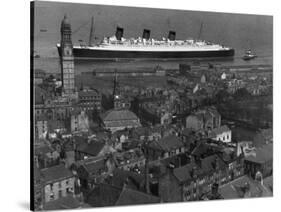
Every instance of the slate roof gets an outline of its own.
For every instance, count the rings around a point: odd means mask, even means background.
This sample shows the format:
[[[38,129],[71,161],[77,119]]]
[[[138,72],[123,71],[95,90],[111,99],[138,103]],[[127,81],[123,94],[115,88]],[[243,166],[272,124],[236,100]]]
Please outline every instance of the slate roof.
[[[158,197],[142,192],[128,188],[124,188],[121,193],[115,205],[132,205],[143,204],[147,204],[160,203],[160,199]]]
[[[192,178],[191,174],[192,170],[195,171],[196,176],[204,175],[209,173],[215,171],[215,164],[219,165],[218,166],[218,169],[222,169],[225,167],[225,163],[216,155],[212,155],[210,156],[205,158],[201,160],[200,164],[196,162],[191,162],[184,166],[174,169],[173,174],[174,172],[175,177],[182,183],[187,181],[192,180]]]
[[[148,144],[153,148],[159,149],[163,151],[169,151],[180,148],[184,146],[183,144],[177,136],[173,135],[169,135],[157,141],[153,141],[152,143]]]
[[[105,145],[105,143],[100,141],[91,141],[91,142],[81,146],[77,149],[77,151],[82,152],[89,155],[93,156],[97,156],[104,147]]]
[[[51,147],[47,145],[44,145],[40,146],[36,146],[34,149],[34,151],[35,155],[42,154],[43,154],[43,155],[54,151],[55,150]]]
[[[254,155],[251,155],[245,158],[246,161],[249,161],[257,163],[263,163],[268,161],[273,160],[273,144],[267,144],[269,145],[265,145],[260,148],[256,148],[256,152],[254,157]]]
[[[102,183],[95,187],[86,198],[86,202],[93,207],[103,207],[105,206],[124,205],[149,204],[155,203],[159,203],[160,199],[159,198],[139,191],[128,188],[125,186],[122,188],[118,188],[118,187],[107,184]]]
[[[79,97],[83,97],[94,96],[100,96],[100,94],[97,90],[93,89],[94,90],[79,91],[78,93]]]
[[[182,131],[182,135],[187,136],[191,136],[195,135],[195,133],[192,129],[188,128],[186,128]]]
[[[142,174],[135,173],[135,172],[118,169],[115,169],[112,174],[113,174],[111,180],[111,184],[117,187],[121,188],[123,187],[125,183],[127,183],[129,188],[136,189],[140,189],[143,184],[144,180],[144,175]]]
[[[224,199],[230,199],[248,197],[260,197],[265,195],[270,196],[263,186],[258,182],[255,181],[248,177],[248,176],[245,175],[241,177],[232,181],[231,182],[221,186],[219,189],[219,193],[221,194]],[[248,188],[248,189],[245,188],[249,187]]]
[[[104,169],[105,167],[105,162],[104,157],[94,157],[96,158],[92,158],[87,160],[83,160],[82,162],[84,167],[89,174],[95,174],[99,172],[99,170]]]
[[[41,172],[44,178],[45,183],[47,184],[53,182],[61,181],[61,180],[73,177],[73,173],[69,170],[62,164],[59,165],[44,169],[41,170]]]
[[[104,121],[111,121],[128,120],[138,120],[138,118],[134,113],[130,111],[125,109],[123,110],[116,110],[112,109],[114,110],[110,110],[101,115],[101,117],[103,120]]]
[[[81,136],[74,136],[73,139],[76,146],[76,150],[77,150],[79,151],[84,149],[88,144],[88,138]]]
[[[190,163],[186,165],[175,169],[174,170],[173,172],[175,176],[178,180],[178,181],[182,183],[183,182],[188,181],[192,179],[191,172],[193,168],[196,168],[196,164],[194,163]]]
[[[80,207],[80,203],[77,199],[72,196],[66,196],[53,201],[48,202],[44,204],[44,210],[55,210],[72,209],[78,208]]]
[[[192,155],[196,156],[201,157],[201,155],[205,154],[205,152],[206,154],[209,148],[207,144],[205,144],[202,140],[193,150],[191,153],[191,155]]]
[[[209,156],[203,159],[201,159],[201,169],[203,173],[206,173],[211,171],[215,169],[215,164],[217,161],[218,169],[220,169],[221,170],[226,167],[226,165],[222,159],[215,154],[210,156]]]
[[[97,207],[114,206],[118,199],[122,191],[122,189],[108,184],[101,183],[92,190],[86,197],[85,202],[92,206],[93,207]]]
[[[141,126],[141,124],[135,120],[121,120],[112,122],[105,123],[106,128],[107,127],[125,127],[129,126],[133,127],[137,127]]]

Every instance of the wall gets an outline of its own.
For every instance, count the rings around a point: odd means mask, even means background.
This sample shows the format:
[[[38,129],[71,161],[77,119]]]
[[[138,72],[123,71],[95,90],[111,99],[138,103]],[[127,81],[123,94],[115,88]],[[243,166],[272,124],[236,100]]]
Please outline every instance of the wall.
[[[74,195],[70,192],[68,194],[67,190],[72,191],[74,194],[74,177],[70,178],[68,178],[60,181],[54,182],[52,185],[50,184],[45,185],[44,190],[45,202],[47,202],[58,199],[62,197],[64,197],[70,194],[70,195]],[[60,197],[60,193],[61,191],[61,195]],[[53,199],[52,197],[53,194]]]

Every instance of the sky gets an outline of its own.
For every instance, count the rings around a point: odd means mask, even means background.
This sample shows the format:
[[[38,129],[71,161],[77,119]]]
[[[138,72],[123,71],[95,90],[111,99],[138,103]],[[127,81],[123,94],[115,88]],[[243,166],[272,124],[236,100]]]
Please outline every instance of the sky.
[[[49,57],[57,56],[56,44],[60,39],[60,25],[64,15],[67,14],[72,26],[73,33],[79,28],[81,29],[73,34],[72,39],[74,44],[79,44],[78,40],[89,41],[90,23],[92,15],[94,18],[94,36],[101,40],[104,36],[109,36],[114,35],[117,25],[124,28],[124,37],[128,38],[141,36],[144,28],[151,29],[151,37],[158,39],[167,36],[169,30],[174,30],[177,34],[177,39],[198,38],[201,24],[203,24],[203,28],[201,34],[201,38],[210,41],[233,47],[238,51],[243,51],[248,48],[254,49],[259,54],[272,55],[273,37],[273,17],[271,16],[240,14],[220,13],[191,11],[128,7],[111,6],[88,4],[66,3],[35,1],[34,26],[34,46],[36,51],[41,55]],[[48,30],[42,33],[41,29]]]

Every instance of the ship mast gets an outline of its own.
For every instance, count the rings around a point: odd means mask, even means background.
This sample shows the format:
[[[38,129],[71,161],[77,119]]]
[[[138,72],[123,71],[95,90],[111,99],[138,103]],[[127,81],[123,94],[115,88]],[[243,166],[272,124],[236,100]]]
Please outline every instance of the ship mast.
[[[203,23],[201,23],[199,32],[198,37],[199,41],[200,39],[203,27]]]
[[[89,46],[91,46],[93,42],[94,27],[94,17],[92,16],[91,22],[91,26],[89,40]]]

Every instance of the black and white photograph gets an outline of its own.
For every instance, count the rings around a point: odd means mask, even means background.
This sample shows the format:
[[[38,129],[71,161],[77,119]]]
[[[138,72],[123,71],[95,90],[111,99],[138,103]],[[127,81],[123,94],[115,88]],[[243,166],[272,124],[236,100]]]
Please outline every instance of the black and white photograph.
[[[155,204],[192,202],[199,201],[225,200],[273,197],[273,16],[269,15],[171,9],[47,1],[33,1],[30,5],[31,114],[31,209],[36,211],[78,209]]]

